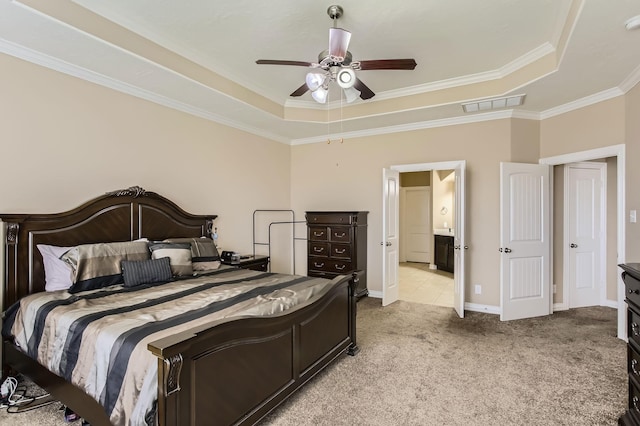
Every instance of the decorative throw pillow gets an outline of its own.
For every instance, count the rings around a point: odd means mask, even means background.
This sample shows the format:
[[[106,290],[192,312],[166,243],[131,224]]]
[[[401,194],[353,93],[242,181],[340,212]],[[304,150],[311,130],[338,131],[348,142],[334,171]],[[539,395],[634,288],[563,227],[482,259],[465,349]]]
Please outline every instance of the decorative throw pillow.
[[[197,238],[189,238],[174,238],[166,239],[165,242],[182,243],[189,243],[191,246],[192,261],[193,271],[204,271],[215,270],[220,267],[220,257],[217,248],[211,239],[205,237]]]
[[[149,251],[145,242],[116,242],[112,243],[101,243],[81,245],[72,248],[60,258],[70,265],[74,272],[73,286],[68,291],[74,293],[81,291],[91,290],[122,283],[123,281],[121,266],[122,260],[130,260],[134,261],[149,259]]]
[[[143,284],[166,282],[172,280],[172,272],[170,264],[170,259],[167,257],[156,259],[151,259],[139,261],[122,261],[121,266],[125,287],[131,287]]]
[[[38,244],[37,247],[42,256],[45,275],[45,291],[68,290],[73,284],[72,280],[73,270],[69,265],[60,259],[60,257],[73,247],[62,247],[42,244]]]
[[[193,271],[191,251],[191,245],[187,243],[180,243],[157,242],[153,243],[149,243],[149,249],[151,252],[151,259],[158,259],[164,257],[168,257],[170,260],[171,269],[174,276],[186,276],[193,275]]]

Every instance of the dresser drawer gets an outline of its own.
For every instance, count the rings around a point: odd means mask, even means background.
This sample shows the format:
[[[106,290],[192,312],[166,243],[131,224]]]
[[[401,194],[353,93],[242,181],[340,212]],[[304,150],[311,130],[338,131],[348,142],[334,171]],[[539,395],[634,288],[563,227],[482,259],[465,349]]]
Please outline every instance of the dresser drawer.
[[[318,223],[321,224],[352,224],[353,215],[348,213],[340,212],[320,212],[318,213],[312,212],[306,214],[307,222],[310,224]]]
[[[308,241],[328,241],[329,232],[326,226],[310,226],[308,229]]]
[[[321,256],[325,257],[329,256],[329,243],[319,242],[309,242],[308,251],[308,255],[311,256]]]
[[[640,281],[636,279],[636,278],[625,272],[624,271],[622,276],[624,281],[626,292],[626,298],[640,308]]]
[[[633,377],[636,381],[640,382],[640,355],[632,345],[627,345],[628,358],[628,369],[627,369],[629,376]]]
[[[309,259],[308,269],[311,271],[321,271],[339,274],[350,272],[352,268],[351,266],[351,262],[349,261],[332,260],[324,258],[319,258],[317,259]]]
[[[627,312],[628,322],[627,326],[628,336],[629,340],[633,340],[640,348],[640,317],[633,309],[628,309]]]
[[[636,419],[637,422],[640,417],[640,391],[638,387],[637,382],[633,379],[629,379],[629,400],[628,407],[629,411]]]
[[[341,242],[350,243],[352,240],[352,229],[349,227],[330,227],[330,241],[337,242]]]
[[[351,245],[346,244],[332,243],[330,250],[330,255],[332,258],[351,259]]]

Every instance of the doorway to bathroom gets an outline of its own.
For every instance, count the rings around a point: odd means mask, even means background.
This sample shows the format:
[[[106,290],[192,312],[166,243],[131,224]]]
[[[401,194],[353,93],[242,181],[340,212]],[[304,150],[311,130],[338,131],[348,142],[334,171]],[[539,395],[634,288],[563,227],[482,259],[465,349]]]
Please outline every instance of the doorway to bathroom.
[[[455,188],[454,169],[428,170],[400,173],[400,192],[399,209],[400,241],[398,278],[399,282],[399,300],[449,307],[453,307],[454,299],[454,264]]]

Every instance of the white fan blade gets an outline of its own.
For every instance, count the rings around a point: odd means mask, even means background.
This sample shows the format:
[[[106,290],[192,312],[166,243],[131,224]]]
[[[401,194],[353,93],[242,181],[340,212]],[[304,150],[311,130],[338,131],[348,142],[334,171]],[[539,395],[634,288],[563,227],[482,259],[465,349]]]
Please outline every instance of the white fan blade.
[[[330,28],[329,43],[329,53],[330,57],[334,58],[338,62],[342,62],[345,58],[350,40],[351,34],[350,32],[340,28]]]

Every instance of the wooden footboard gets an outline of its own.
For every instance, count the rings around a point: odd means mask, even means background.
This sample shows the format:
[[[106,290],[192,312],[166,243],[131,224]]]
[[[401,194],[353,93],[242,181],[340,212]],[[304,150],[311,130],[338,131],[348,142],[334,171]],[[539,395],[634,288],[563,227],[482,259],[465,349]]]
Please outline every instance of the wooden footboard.
[[[358,277],[355,273],[353,277],[345,277],[327,294],[320,300],[286,315],[269,318],[248,318],[217,324],[213,327],[167,338],[151,343],[148,348],[158,357],[158,417],[160,426],[254,424],[336,358],[346,352],[354,355],[357,351],[355,336],[355,290]]]

